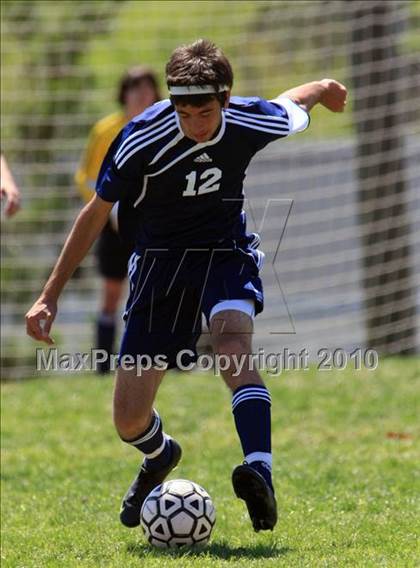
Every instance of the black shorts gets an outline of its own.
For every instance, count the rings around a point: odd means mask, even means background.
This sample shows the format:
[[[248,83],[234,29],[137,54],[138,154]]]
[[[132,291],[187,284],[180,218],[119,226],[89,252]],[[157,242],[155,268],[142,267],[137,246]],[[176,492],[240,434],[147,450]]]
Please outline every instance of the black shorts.
[[[103,277],[118,280],[124,280],[127,275],[128,260],[133,252],[131,248],[124,244],[119,235],[112,227],[109,221],[102,231],[98,239],[96,249],[96,255],[99,272]]]
[[[213,308],[221,301],[249,299],[254,301],[256,315],[263,310],[263,291],[259,273],[264,254],[259,251],[246,247],[231,250],[191,251],[180,253],[170,253],[149,251],[143,255],[134,254],[130,260],[129,272],[130,292],[124,315],[126,326],[120,350],[120,358],[124,355],[147,355],[154,359],[158,355],[164,355],[169,368],[177,367],[177,356],[180,351],[187,350],[194,352],[193,361],[196,357],[196,344],[201,332],[202,313],[208,322]]]

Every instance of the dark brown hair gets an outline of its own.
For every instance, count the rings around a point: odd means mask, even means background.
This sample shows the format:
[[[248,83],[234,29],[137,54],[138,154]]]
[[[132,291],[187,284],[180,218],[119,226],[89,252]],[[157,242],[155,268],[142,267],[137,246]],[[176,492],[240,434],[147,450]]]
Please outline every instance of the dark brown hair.
[[[220,85],[227,85],[230,89],[233,84],[233,72],[230,63],[221,50],[209,40],[200,39],[189,45],[182,45],[174,50],[166,67],[166,79],[168,87],[173,86],[189,86],[212,85],[217,90]],[[173,95],[169,98],[173,104],[201,106],[216,98],[223,107],[226,100],[227,92],[221,92],[217,94]]]
[[[155,102],[159,101],[161,98],[158,80],[156,74],[152,69],[145,66],[137,66],[129,69],[123,76],[120,81],[118,92],[117,100],[121,106],[124,106],[127,93],[129,90],[138,86],[143,82],[147,82],[151,85],[155,92]]]

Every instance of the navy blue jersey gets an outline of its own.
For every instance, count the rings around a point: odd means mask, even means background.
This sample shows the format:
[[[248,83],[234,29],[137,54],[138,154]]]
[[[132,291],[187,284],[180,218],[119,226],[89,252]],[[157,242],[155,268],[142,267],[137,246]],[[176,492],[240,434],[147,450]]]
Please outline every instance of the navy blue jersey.
[[[222,110],[221,124],[211,140],[198,144],[183,134],[177,113],[169,100],[158,102],[128,124],[113,143],[102,166],[97,185],[97,194],[109,203],[119,201],[119,219],[123,234],[133,233],[136,247],[139,252],[147,248],[194,248],[214,245],[227,239],[240,239],[246,235],[246,219],[243,210],[243,185],[246,170],[252,157],[270,142],[305,129],[309,121],[308,114],[289,99],[279,98],[271,102],[255,97],[250,98],[232,97],[228,108]]]

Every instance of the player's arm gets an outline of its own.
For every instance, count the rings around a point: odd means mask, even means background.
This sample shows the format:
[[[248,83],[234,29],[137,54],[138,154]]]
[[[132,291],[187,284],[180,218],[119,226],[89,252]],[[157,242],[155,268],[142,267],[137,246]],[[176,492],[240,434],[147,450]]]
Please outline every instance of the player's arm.
[[[20,193],[12,174],[2,153],[1,158],[1,167],[0,171],[1,173],[0,178],[1,182],[1,198],[6,197],[5,214],[8,217],[13,216],[20,208]]]
[[[114,203],[106,201],[96,195],[79,213],[53,270],[39,298],[26,314],[26,324],[27,334],[37,340],[43,341],[49,345],[55,343],[49,334],[57,311],[57,302],[63,288],[87,253],[104,226]]]
[[[345,86],[338,82],[332,79],[323,79],[320,81],[315,81],[298,86],[282,93],[279,97],[289,98],[303,108],[308,112],[317,104],[321,104],[333,112],[342,112],[345,108],[347,96],[347,90]]]

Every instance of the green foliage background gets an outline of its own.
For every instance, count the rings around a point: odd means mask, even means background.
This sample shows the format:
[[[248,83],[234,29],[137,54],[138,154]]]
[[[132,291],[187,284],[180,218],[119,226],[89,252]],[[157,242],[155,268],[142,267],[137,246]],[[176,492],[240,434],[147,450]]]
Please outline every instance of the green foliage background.
[[[116,108],[115,97],[116,84],[123,71],[132,64],[145,63],[155,67],[164,86],[164,66],[172,50],[178,45],[205,36],[218,43],[232,61],[235,72],[234,94],[271,97],[296,84],[328,76],[348,83],[350,56],[348,18],[350,3],[343,1],[252,1],[104,0],[92,1],[6,0],[1,3],[2,48],[1,53],[1,145],[18,178],[24,197],[24,207],[15,220],[3,224],[2,256],[6,261],[1,275],[2,301],[12,304],[20,322],[23,307],[35,296],[34,286],[45,279],[52,265],[42,262],[30,265],[25,257],[25,243],[46,234],[50,235],[49,248],[59,250],[74,211],[81,205],[74,187],[73,175],[89,130],[94,122]],[[349,111],[338,116],[318,107],[313,110],[311,128],[301,135],[301,140],[334,139],[353,135],[351,84],[349,89]],[[420,1],[393,2],[407,7],[399,36],[401,55],[414,64],[420,49]]]
[[[292,1],[205,1],[135,0],[86,2],[82,0],[51,2],[44,0],[2,1],[2,137],[9,155],[20,162],[33,159],[46,160],[59,156],[76,154],[72,140],[86,134],[91,122],[115,108],[114,100],[116,80],[128,66],[141,62],[154,66],[164,85],[164,66],[173,48],[181,43],[187,43],[199,37],[207,37],[221,45],[233,62],[236,76],[234,93],[246,96],[252,94],[270,97],[296,84],[325,76],[332,76],[346,83],[348,76],[348,58],[343,53],[342,38],[337,35],[337,15],[345,14],[346,2],[302,2],[299,11]],[[350,116],[332,117],[321,109],[314,113],[322,119],[313,121],[311,136],[326,137],[349,134],[352,130]],[[420,39],[416,32],[420,23],[420,1],[407,2],[409,22],[401,36],[402,52],[413,53],[420,49]],[[57,149],[53,145],[23,145],[18,140],[30,139],[53,140],[58,137],[69,141]],[[75,118],[64,125],[54,120],[55,116],[64,113]],[[307,33],[302,28],[300,13],[310,22]]]

